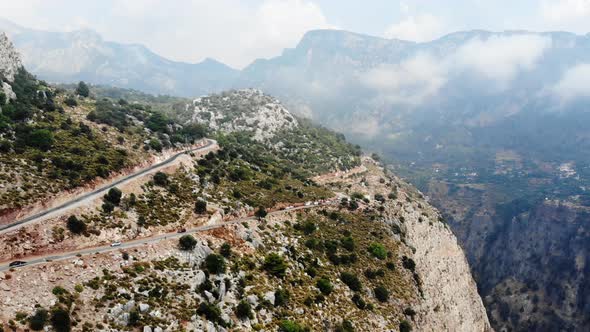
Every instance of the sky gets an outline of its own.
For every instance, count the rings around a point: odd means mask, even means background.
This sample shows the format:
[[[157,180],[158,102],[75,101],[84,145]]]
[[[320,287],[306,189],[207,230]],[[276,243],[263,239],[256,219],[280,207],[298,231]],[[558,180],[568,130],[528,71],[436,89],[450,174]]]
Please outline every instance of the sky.
[[[362,1],[342,0],[149,0],[51,0],[0,0],[0,16],[24,27],[54,31],[71,31],[81,29],[93,29],[109,41],[143,44],[158,54],[173,60],[194,63],[210,57],[236,68],[243,68],[257,58],[267,58],[279,55],[284,48],[294,47],[306,31],[317,29],[340,29],[382,37],[419,41],[429,41],[454,31],[480,29],[497,31],[512,30],[550,31],[557,30],[585,34],[590,32],[590,0],[366,0]]]

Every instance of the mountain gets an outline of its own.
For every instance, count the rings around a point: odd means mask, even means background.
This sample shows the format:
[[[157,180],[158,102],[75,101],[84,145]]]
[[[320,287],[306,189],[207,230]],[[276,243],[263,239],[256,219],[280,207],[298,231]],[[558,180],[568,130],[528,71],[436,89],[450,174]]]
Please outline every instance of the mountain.
[[[584,330],[590,328],[588,277],[589,257],[586,250],[590,235],[588,219],[590,176],[590,139],[586,124],[590,120],[588,78],[590,70],[590,35],[581,36],[565,32],[536,33],[524,31],[493,32],[483,31],[457,32],[430,42],[420,43],[385,39],[341,31],[318,30],[307,33],[297,46],[272,59],[256,61],[241,72],[239,84],[258,87],[278,96],[297,112],[342,132],[353,141],[381,154],[393,169],[423,190],[444,213],[466,252],[495,329],[536,330]]]
[[[210,331],[298,331],[325,330],[348,331],[492,331],[464,254],[440,212],[427,203],[423,195],[337,133],[293,115],[278,99],[254,89],[234,90],[201,97],[186,103],[182,113],[165,115],[161,108],[169,99],[150,97],[131,90],[78,85],[75,89],[64,85],[57,87],[36,78],[22,66],[12,44],[2,35],[0,39],[0,74],[15,95],[3,102],[0,117],[0,318],[0,330],[110,331],[135,330],[160,332],[165,330]]]
[[[219,76],[215,87],[172,90],[160,79],[127,81],[127,77],[143,77],[152,62],[122,55],[110,59],[121,84],[98,80],[95,71],[79,79],[155,92],[193,96],[223,88],[257,88],[280,99],[293,114],[307,118],[343,133],[352,141],[380,154],[393,170],[417,186],[443,213],[464,248],[495,329],[536,330],[586,330],[590,327],[588,276],[589,257],[585,249],[590,237],[585,211],[589,205],[590,171],[590,139],[586,124],[589,119],[590,35],[577,35],[565,32],[536,32],[520,31],[493,32],[478,30],[453,33],[433,41],[421,43],[381,38],[337,30],[309,31],[296,46],[271,59],[259,59],[241,71]],[[73,40],[81,44],[101,38],[89,32],[62,34],[36,33],[71,37],[67,39],[35,38],[33,33],[14,33],[27,65],[27,48],[43,50],[44,39],[57,49],[77,49]],[[173,107],[183,121],[202,120],[210,111],[190,113],[202,103],[196,101],[187,107]],[[60,54],[36,61],[66,64],[57,71],[74,72],[79,56],[65,57]],[[241,104],[226,112],[238,118],[225,124],[233,128],[245,125],[248,114],[239,112]],[[203,77],[195,74],[187,78],[186,86],[200,86]],[[44,78],[43,70],[31,60],[32,71]],[[165,63],[160,68],[169,68],[170,62],[153,55]],[[132,46],[102,43],[127,49]],[[77,34],[89,34],[79,39],[70,38]],[[219,102],[223,96],[204,100]],[[221,114],[210,113],[225,122]],[[12,25],[6,30],[23,29]],[[548,220],[543,211],[550,211]],[[90,54],[101,54],[99,49]]]
[[[82,81],[125,88],[131,88],[155,94],[166,94],[180,96],[194,96],[224,90],[239,72],[213,59],[207,59],[199,63],[192,64],[168,60],[154,53],[142,45],[108,42],[95,32],[90,30],[83,30],[71,32],[51,32],[35,30],[20,27],[8,21],[0,19],[0,31],[6,32],[22,55],[24,65],[39,77],[50,82],[67,83]]]

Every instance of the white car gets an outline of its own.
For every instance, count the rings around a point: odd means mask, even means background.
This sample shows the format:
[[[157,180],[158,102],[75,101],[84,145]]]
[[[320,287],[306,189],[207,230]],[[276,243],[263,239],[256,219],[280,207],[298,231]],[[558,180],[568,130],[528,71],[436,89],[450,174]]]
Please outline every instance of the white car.
[[[113,242],[111,245],[111,247],[116,247],[121,245],[121,242]]]

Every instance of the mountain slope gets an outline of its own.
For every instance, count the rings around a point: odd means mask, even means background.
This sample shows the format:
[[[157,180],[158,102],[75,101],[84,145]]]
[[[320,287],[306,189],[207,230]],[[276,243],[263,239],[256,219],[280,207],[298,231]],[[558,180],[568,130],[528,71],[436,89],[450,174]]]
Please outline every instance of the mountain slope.
[[[91,197],[42,220],[0,233],[0,329],[21,330],[135,330],[152,331],[175,330],[264,330],[269,331],[348,330],[490,331],[489,322],[462,251],[440,214],[411,186],[392,175],[371,158],[363,156],[339,134],[297,119],[274,98],[254,90],[231,91],[198,99],[187,105],[188,121],[178,122],[153,109],[152,105],[72,95],[73,91],[58,89],[34,78],[21,67],[12,82],[16,97],[3,107],[3,131],[6,149],[2,151],[1,187],[8,208],[21,204],[23,212],[47,198],[46,188],[51,189],[51,199],[75,201],[79,193],[68,189],[95,181],[112,182],[111,173],[192,147],[191,141],[207,133],[219,141],[219,148],[209,152],[190,150],[153,174],[144,174],[111,188],[104,196]],[[8,179],[24,182],[17,189]],[[266,121],[248,121],[269,117]]]
[[[142,90],[150,93],[183,96],[196,96],[225,89],[230,81],[236,77],[237,71],[212,59],[208,59],[196,64],[177,62],[163,58],[141,45],[122,44],[104,41],[98,34],[90,30],[84,30],[64,33],[40,31],[19,27],[4,20],[0,20],[0,31],[6,31],[23,57],[23,62],[27,68],[41,78],[52,82],[67,83],[76,82],[81,80],[95,84],[102,84]]]
[[[502,32],[472,31],[454,33],[431,42],[415,43],[384,39],[341,31],[314,31],[307,33],[296,47],[273,59],[257,61],[243,70],[239,81],[246,85],[259,86],[283,99],[295,110],[344,133],[354,141],[377,152],[394,165],[394,169],[421,188],[444,213],[466,251],[495,328],[550,330],[560,327],[568,330],[587,329],[589,325],[587,275],[584,268],[587,255],[579,244],[588,242],[588,229],[584,210],[590,205],[589,186],[590,141],[587,130],[589,92],[586,71],[590,63],[590,37],[561,32],[535,33],[523,31]],[[543,263],[528,265],[527,251],[547,258]],[[539,211],[549,211],[560,231],[546,231],[553,227]],[[557,209],[548,208],[546,200],[555,202]],[[529,286],[520,288],[521,295],[514,294],[514,289],[523,284]],[[554,243],[550,248],[539,243]]]

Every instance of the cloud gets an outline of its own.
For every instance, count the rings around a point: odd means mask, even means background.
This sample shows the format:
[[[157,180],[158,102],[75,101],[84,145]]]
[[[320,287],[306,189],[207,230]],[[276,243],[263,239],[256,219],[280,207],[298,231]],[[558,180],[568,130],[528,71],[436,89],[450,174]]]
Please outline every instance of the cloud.
[[[530,34],[532,35],[493,36],[487,39],[475,38],[469,41],[458,49],[451,60],[458,66],[468,70],[472,70],[486,78],[497,81],[498,83],[505,84],[514,78],[517,73],[533,69],[538,61],[547,49],[551,47],[553,41],[549,38]]]
[[[541,5],[541,13],[544,19],[550,22],[560,23],[569,22],[573,20],[586,19],[590,16],[590,0],[545,0]]]
[[[403,61],[397,64],[382,64],[373,68],[361,75],[361,81],[366,86],[379,92],[383,99],[395,103],[402,103],[414,105],[420,104],[426,99],[438,93],[439,89],[446,83],[447,79],[446,67],[429,54],[423,53]]]
[[[553,86],[551,90],[553,93],[564,101],[568,101],[580,97],[590,97],[590,63],[582,63],[574,66],[565,71],[560,80]]]
[[[390,38],[394,38],[419,42],[429,41],[439,37],[449,31],[449,30],[445,22],[441,19],[430,14],[420,14],[418,15],[413,15],[405,17],[404,19],[389,26],[384,33],[385,37]],[[404,5],[405,11],[408,12],[407,5]]]
[[[417,106],[437,95],[448,82],[460,79],[465,75],[474,76],[484,82],[488,82],[488,86],[497,90],[502,90],[508,87],[510,82],[520,73],[533,70],[544,53],[553,44],[550,38],[532,35],[512,35],[510,36],[493,36],[486,39],[478,37],[473,38],[453,49],[446,50],[442,56],[437,56],[431,51],[422,51],[396,63],[380,64],[368,70],[360,75],[360,81],[364,86],[377,92],[381,101],[412,106]]]

